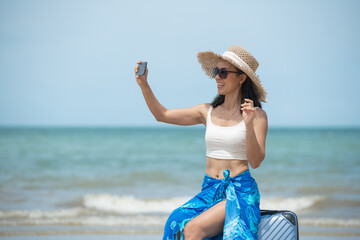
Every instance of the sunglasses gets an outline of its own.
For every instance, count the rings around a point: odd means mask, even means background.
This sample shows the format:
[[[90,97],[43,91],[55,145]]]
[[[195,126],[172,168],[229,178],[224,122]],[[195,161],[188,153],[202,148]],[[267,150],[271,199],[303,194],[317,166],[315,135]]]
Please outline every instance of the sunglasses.
[[[224,68],[218,69],[220,68],[214,67],[213,70],[213,76],[215,79],[216,75],[220,75],[218,76],[222,79],[226,79],[228,75],[228,73],[236,73],[240,74],[240,72],[230,71]]]

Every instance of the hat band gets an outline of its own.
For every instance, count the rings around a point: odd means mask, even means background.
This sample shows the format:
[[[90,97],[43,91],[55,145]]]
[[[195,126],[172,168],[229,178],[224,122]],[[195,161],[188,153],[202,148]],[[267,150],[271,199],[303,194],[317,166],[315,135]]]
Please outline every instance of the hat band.
[[[236,63],[241,66],[243,66],[247,68],[252,70],[253,71],[248,65],[245,61],[242,60],[239,56],[232,52],[228,51],[227,51],[222,54],[223,57],[227,57],[231,59]]]

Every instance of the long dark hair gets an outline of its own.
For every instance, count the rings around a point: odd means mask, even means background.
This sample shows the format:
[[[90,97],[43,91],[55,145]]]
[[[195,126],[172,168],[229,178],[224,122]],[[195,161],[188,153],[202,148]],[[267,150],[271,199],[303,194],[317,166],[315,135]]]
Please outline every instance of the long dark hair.
[[[254,105],[254,107],[258,107],[263,108],[259,99],[256,95],[254,89],[254,85],[251,79],[247,76],[246,80],[245,81],[242,85],[240,91],[239,89],[239,94],[241,94],[240,105],[244,103],[245,102],[244,98],[250,99],[253,101]],[[211,103],[211,106],[214,108],[224,103],[225,99],[225,95],[222,95],[218,94]],[[237,68],[238,74],[239,75],[243,73],[245,73],[244,72]],[[240,110],[241,115],[243,111],[240,108]]]

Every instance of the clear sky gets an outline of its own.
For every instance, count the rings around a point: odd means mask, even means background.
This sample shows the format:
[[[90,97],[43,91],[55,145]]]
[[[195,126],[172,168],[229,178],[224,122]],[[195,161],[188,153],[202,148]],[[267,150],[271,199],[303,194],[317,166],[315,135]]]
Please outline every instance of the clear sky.
[[[147,107],[135,79],[133,70],[137,60],[148,61],[149,72],[148,81],[159,100],[166,108],[181,108],[211,101],[217,92],[216,83],[205,76],[196,58],[197,51],[212,50],[221,54],[232,44],[239,44],[252,53],[261,64],[257,71],[268,94],[268,102],[263,104],[263,109],[268,113],[269,127],[282,126],[360,126],[360,113],[358,105],[360,101],[360,1],[241,1],[237,0],[227,1],[202,0],[198,1],[150,1],[138,0],[134,1],[44,0],[0,0],[0,125],[79,126],[165,125],[156,122]]]

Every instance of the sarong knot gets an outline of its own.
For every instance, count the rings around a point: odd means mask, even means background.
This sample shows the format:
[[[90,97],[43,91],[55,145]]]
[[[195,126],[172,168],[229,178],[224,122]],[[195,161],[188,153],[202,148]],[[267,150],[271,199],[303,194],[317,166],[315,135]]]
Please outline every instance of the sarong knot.
[[[229,184],[230,180],[230,171],[228,169],[224,169],[226,170],[223,170],[224,179],[221,180],[227,185]]]

